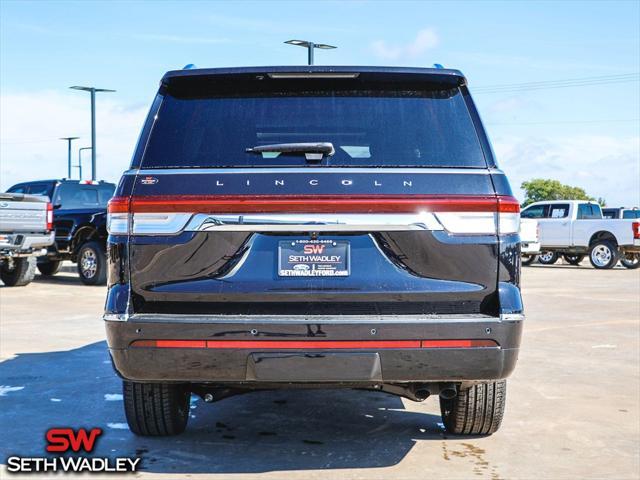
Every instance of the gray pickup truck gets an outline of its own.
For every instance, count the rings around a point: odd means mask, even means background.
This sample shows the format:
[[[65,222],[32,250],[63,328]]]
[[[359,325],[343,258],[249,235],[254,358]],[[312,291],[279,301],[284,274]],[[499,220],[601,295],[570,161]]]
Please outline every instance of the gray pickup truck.
[[[11,193],[0,193],[0,278],[6,286],[25,286],[34,279],[36,264],[36,257],[46,254],[46,248],[54,242],[54,232],[52,226],[53,213],[52,206],[47,197],[41,196]]]

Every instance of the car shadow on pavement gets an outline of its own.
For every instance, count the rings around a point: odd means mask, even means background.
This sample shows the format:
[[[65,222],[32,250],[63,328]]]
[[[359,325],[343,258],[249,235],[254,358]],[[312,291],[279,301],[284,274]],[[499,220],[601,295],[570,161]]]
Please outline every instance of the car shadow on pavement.
[[[77,274],[73,275],[61,275],[47,276],[36,274],[34,279],[34,283],[48,284],[67,285],[77,285],[81,286],[82,284]]]
[[[594,271],[598,269],[594,269],[587,261],[585,264],[577,265],[562,264],[542,265],[541,264],[535,265],[525,266],[522,268],[549,269],[564,269],[585,270]],[[613,268],[615,270],[627,270],[626,268],[620,265],[618,265]]]
[[[346,390],[297,390],[256,392],[229,398],[213,404],[206,404],[196,396],[192,397],[191,416],[186,432],[180,436],[165,438],[136,437],[128,431],[121,400],[121,382],[112,370],[105,342],[97,342],[74,350],[19,355],[0,364],[0,462],[5,463],[8,456],[45,456],[45,431],[52,427],[101,427],[103,432],[92,455],[103,457],[142,457],[142,470],[161,473],[255,473],[268,471],[383,467],[398,464],[419,440],[441,440],[444,436],[439,416],[407,411],[399,398],[375,392]]]

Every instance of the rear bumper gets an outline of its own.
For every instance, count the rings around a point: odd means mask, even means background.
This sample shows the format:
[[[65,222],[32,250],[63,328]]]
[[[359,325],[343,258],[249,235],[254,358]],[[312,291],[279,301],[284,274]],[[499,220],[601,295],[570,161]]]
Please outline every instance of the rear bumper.
[[[514,315],[497,318],[482,315],[454,316],[387,316],[362,318],[354,316],[340,318],[314,317],[267,318],[242,316],[152,315],[135,315],[124,321],[105,319],[109,347],[115,368],[119,375],[128,380],[155,382],[227,383],[231,384],[292,382],[297,383],[348,382],[377,383],[493,380],[507,377],[513,370],[517,360],[524,316]],[[448,347],[444,340],[492,340],[496,346],[466,347]],[[154,340],[183,340],[185,347],[173,342],[171,348],[131,345],[152,345]],[[296,348],[281,348],[282,342],[293,342]],[[269,342],[265,348],[258,346],[260,341]],[[329,342],[326,349],[318,342]]]
[[[0,233],[0,250],[8,256],[24,256],[35,252],[40,254],[40,250],[54,243],[54,231],[47,233],[7,233],[9,234]]]
[[[521,244],[521,253],[524,254],[530,255],[532,254],[536,254],[540,253],[541,246],[540,243],[536,242],[524,242],[522,243]]]

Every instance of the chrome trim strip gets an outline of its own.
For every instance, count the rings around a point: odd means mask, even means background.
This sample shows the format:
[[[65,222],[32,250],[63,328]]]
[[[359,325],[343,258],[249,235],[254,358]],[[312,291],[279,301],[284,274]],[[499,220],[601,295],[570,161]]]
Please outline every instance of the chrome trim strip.
[[[432,213],[423,212],[412,214],[245,214],[196,214],[186,226],[184,231],[238,231],[261,232],[316,232],[329,231],[333,232],[356,231],[376,231],[443,230],[444,228]]]
[[[137,235],[152,234],[160,235],[161,234],[176,234],[181,232],[193,214],[189,213],[134,213],[132,223],[132,232]]]
[[[121,314],[104,314],[103,317],[103,321],[127,321],[131,318],[128,313],[123,313]]]
[[[271,315],[206,315],[184,314],[177,315],[169,314],[134,314],[129,317],[129,321],[144,323],[179,323],[254,324],[258,323],[265,324],[371,324],[382,325],[386,324],[445,323],[501,322],[499,318],[481,314],[459,315],[327,315],[280,315],[275,317]]]
[[[133,169],[125,171],[122,175],[147,175],[151,176],[185,174],[263,174],[286,173],[307,173],[311,174],[324,173],[387,173],[410,174],[465,174],[476,175],[505,174],[500,169],[473,168],[450,168],[444,167],[440,168],[426,167],[422,168],[416,167],[334,167],[277,167],[263,167],[241,168],[231,167],[229,168],[178,168],[156,169]]]
[[[524,321],[525,319],[525,314],[501,314],[500,316],[500,320],[503,321]]]

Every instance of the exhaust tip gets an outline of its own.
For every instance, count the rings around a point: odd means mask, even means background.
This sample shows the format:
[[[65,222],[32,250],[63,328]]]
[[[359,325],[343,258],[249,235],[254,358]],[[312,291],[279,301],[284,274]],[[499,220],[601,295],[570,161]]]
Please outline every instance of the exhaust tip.
[[[428,389],[424,388],[419,389],[415,390],[414,394],[417,399],[421,401],[425,400],[429,397],[431,393]]]
[[[439,394],[442,399],[449,400],[455,398],[457,395],[457,390],[454,384],[449,384],[447,385],[443,385],[440,390]]]

